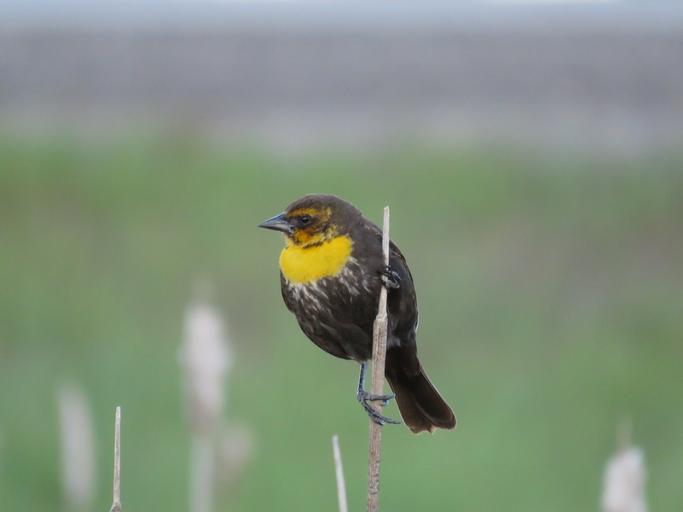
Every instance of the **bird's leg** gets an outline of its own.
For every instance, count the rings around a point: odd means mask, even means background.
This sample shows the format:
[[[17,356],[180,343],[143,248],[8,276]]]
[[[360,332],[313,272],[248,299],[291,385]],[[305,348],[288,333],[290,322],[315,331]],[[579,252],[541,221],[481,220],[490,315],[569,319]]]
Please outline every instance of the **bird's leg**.
[[[382,402],[383,405],[387,405],[388,401],[394,398],[393,394],[374,395],[364,390],[366,367],[367,363],[362,362],[360,372],[356,398],[373,422],[374,422],[380,425],[389,424],[400,424],[401,422],[382,415],[375,410],[370,403],[376,401]]]
[[[388,288],[399,289],[401,281],[399,274],[387,265],[380,272],[380,276],[385,286]]]

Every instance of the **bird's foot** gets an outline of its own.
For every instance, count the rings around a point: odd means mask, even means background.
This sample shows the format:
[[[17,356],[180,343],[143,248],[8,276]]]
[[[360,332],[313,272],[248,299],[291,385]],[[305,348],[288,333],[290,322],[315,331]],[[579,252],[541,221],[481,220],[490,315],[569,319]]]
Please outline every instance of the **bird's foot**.
[[[357,399],[372,421],[379,425],[390,424],[401,424],[401,422],[385,416],[376,411],[370,402],[381,402],[383,406],[387,404],[389,400],[394,398],[394,394],[380,395],[375,395],[360,389],[357,394]]]
[[[391,288],[396,289],[400,288],[401,279],[398,273],[391,268],[390,266],[386,266],[380,273],[382,281],[387,288]]]

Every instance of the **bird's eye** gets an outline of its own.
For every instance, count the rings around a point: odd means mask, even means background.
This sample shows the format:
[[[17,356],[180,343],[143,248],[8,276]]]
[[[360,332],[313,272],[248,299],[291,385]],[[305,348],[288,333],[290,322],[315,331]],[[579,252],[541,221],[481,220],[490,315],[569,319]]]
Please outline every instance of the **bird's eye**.
[[[307,225],[312,221],[311,216],[307,215],[302,215],[300,218],[300,223],[303,225]]]

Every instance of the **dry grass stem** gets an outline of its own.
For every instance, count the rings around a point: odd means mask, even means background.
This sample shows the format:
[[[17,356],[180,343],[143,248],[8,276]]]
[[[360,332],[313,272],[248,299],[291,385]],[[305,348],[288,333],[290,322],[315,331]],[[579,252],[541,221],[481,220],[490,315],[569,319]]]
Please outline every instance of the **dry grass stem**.
[[[339,512],[348,512],[348,508],[346,491],[346,487],[343,469],[341,453],[339,443],[338,435],[332,435],[333,453],[337,488]]]
[[[109,512],[121,512],[120,483],[121,439],[121,407],[117,405],[115,415],[114,451],[113,493],[113,502]]]
[[[388,317],[387,316],[387,291],[386,286],[382,286],[380,292],[378,312],[373,328],[373,355],[372,378],[372,394],[383,394],[386,351]],[[369,450],[368,475],[368,489],[367,508],[368,512],[375,512],[379,506],[380,469],[381,453],[381,435],[382,427],[370,419]],[[385,265],[389,265],[389,234],[390,212],[388,206],[384,208],[382,245]],[[378,413],[382,414],[383,407],[380,401],[374,404]]]
[[[215,474],[215,453],[213,441],[210,437],[202,435],[193,435],[192,439],[190,459],[190,475],[189,510],[192,512],[209,512],[213,510]]]

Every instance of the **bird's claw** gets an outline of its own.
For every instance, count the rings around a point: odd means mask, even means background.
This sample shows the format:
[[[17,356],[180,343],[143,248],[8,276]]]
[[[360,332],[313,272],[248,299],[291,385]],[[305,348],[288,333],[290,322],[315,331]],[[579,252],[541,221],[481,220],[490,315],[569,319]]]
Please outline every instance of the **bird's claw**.
[[[380,273],[382,281],[387,288],[397,289],[401,287],[400,286],[401,280],[399,274],[395,271],[389,266],[385,266],[381,273]]]
[[[357,395],[357,399],[372,421],[381,426],[385,424],[401,424],[401,422],[385,416],[376,411],[370,402],[381,402],[383,406],[387,404],[389,400],[393,399],[395,397],[393,394],[381,395],[374,395],[363,390],[360,390]]]
[[[389,401],[395,398],[395,394],[386,394],[376,395],[368,392],[364,390],[359,390],[357,394],[357,400],[360,402],[365,401],[370,402],[381,401],[383,406],[386,406]]]

